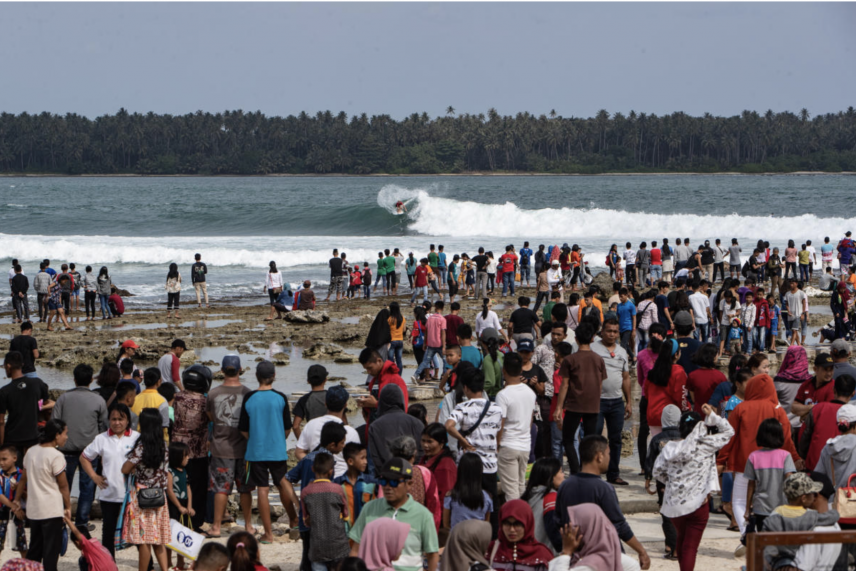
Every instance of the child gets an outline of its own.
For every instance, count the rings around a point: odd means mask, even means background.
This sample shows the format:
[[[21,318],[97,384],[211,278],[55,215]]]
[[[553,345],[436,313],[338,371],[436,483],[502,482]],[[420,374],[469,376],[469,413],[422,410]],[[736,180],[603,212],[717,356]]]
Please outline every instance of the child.
[[[745,295],[745,302],[740,311],[740,319],[743,336],[743,342],[742,347],[746,353],[753,354],[753,335],[756,319],[756,307],[754,303],[754,295],[752,291],[747,291]]]
[[[334,456],[344,450],[347,433],[344,425],[334,422],[328,422],[322,428],[319,446],[308,454],[293,468],[286,474],[286,480],[291,484],[299,483],[302,491],[316,478],[313,469],[315,459],[318,455],[327,454]],[[309,556],[311,547],[310,530],[304,521],[304,513],[302,503],[298,518],[300,535],[303,545],[303,551],[301,565],[301,569],[311,567]]]
[[[769,303],[764,294],[765,292],[764,288],[758,287],[755,304],[756,308],[756,319],[755,321],[753,345],[756,351],[765,352],[767,333],[767,329],[769,326],[771,315]]]
[[[197,558],[192,567],[193,571],[227,571],[230,561],[229,556],[229,552],[225,546],[214,542],[210,542],[203,545]]]
[[[175,520],[181,523],[186,519],[189,525],[189,519],[181,516],[194,516],[195,512],[192,507],[192,491],[187,485],[187,476],[186,467],[190,459],[190,450],[187,444],[180,442],[172,442],[169,447],[169,474],[168,479],[169,483],[167,488],[169,515],[171,520]],[[177,558],[177,569],[184,569],[184,559],[180,554]],[[168,560],[171,567],[171,551],[168,551]]]
[[[561,461],[551,457],[539,458],[532,467],[530,477],[521,499],[529,503],[535,517],[535,540],[553,549],[555,554],[561,549],[561,535],[559,527],[555,522],[554,514],[557,491],[559,487],[565,479]]]
[[[369,300],[371,293],[372,273],[368,263],[365,263],[364,266],[362,280],[363,284],[364,296],[365,299]]]
[[[350,286],[348,292],[348,298],[354,298],[358,294],[361,289],[362,283],[362,274],[359,265],[357,264],[350,275]]]
[[[15,525],[16,538],[15,542],[16,548],[22,559],[26,559],[27,545],[24,522],[25,516],[24,511],[21,507],[20,502],[16,501],[16,489],[22,475],[22,470],[16,466],[18,455],[17,448],[11,444],[0,448],[0,500],[0,548],[0,553],[5,545],[9,523]],[[16,516],[18,521],[13,520]]]
[[[659,481],[655,482],[655,491],[650,490],[650,482],[653,478],[653,468],[660,453],[668,442],[681,440],[679,425],[681,414],[680,408],[673,404],[664,407],[661,417],[661,423],[662,431],[651,439],[647,453],[644,469],[645,473],[645,490],[652,495],[656,493],[658,497],[657,504],[662,507],[665,491],[665,485]],[[665,539],[665,559],[677,561],[677,532],[670,518],[661,513],[661,525]]]
[[[815,503],[816,495],[822,491],[824,487],[821,483],[813,481],[807,473],[795,472],[786,478],[783,486],[787,504],[776,507],[773,514],[768,517],[765,521],[763,530],[773,532],[796,531],[811,531],[820,526],[830,526],[836,523],[839,516],[837,511],[831,510],[824,513],[805,509]],[[769,568],[778,569],[785,567],[796,568],[794,559],[800,545],[792,546],[774,546],[765,548],[765,559]]]
[[[130,382],[120,382],[116,388],[115,397],[114,402],[110,404],[111,408],[114,404],[123,404],[128,408],[130,416],[129,428],[136,430],[139,424],[138,416],[131,410],[133,407],[135,402],[137,391],[134,384]]]
[[[480,350],[476,347],[472,346],[472,339],[473,331],[470,325],[465,323],[458,326],[456,333],[458,340],[458,344],[461,349],[461,360],[471,363],[476,369],[480,368],[483,360]]]
[[[293,409],[293,428],[296,439],[299,439],[303,429],[303,421],[307,422],[327,414],[326,399],[326,385],[328,374],[326,368],[321,365],[313,365],[309,367],[307,374],[307,380],[311,388],[310,392],[300,397]]]
[[[786,502],[782,486],[785,479],[797,470],[789,452],[782,449],[784,442],[784,433],[780,422],[776,419],[771,418],[763,421],[759,427],[756,438],[756,443],[759,449],[751,453],[747,461],[744,476],[748,481],[745,521],[751,522],[750,516],[754,516],[754,529],[758,531],[762,530],[765,519],[771,515],[774,509]],[[751,533],[751,528],[747,528],[747,533]]]
[[[309,557],[313,570],[323,567],[331,571],[337,570],[338,566],[351,552],[346,532],[345,521],[348,517],[347,502],[342,487],[331,482],[335,463],[333,456],[326,454],[320,454],[315,457],[313,464],[314,481],[301,490],[301,510],[304,515],[304,524],[312,530],[312,540],[309,551]]]
[[[117,565],[110,553],[98,540],[93,538],[86,539],[69,518],[63,518],[70,535],[70,539],[81,553],[78,564],[81,571],[118,571]],[[180,563],[178,568],[183,569]]]
[[[769,353],[776,353],[776,340],[778,336],[779,325],[781,314],[781,308],[776,301],[775,297],[772,293],[767,296],[767,302],[769,306],[770,316],[769,324],[767,330],[767,342],[765,346],[769,347]]]
[[[346,498],[347,516],[345,524],[348,531],[359,516],[364,505],[377,497],[377,485],[372,476],[366,474],[368,459],[366,447],[358,443],[348,443],[343,450],[343,456],[348,466],[346,474],[334,479],[335,483],[341,485]]]
[[[464,453],[459,462],[455,487],[445,496],[443,504],[443,528],[451,529],[460,522],[470,520],[480,520],[489,521],[490,515],[493,510],[493,503],[489,494],[483,490],[482,483],[483,470],[482,461],[478,455],[471,453]]]
[[[728,350],[727,355],[736,354],[742,354],[742,349],[743,337],[744,333],[741,327],[741,322],[739,318],[733,318],[728,335]]]
[[[226,545],[231,561],[230,571],[268,571],[268,569],[262,565],[259,559],[259,546],[258,541],[255,536],[245,531],[241,531],[232,534],[229,538]]]
[[[447,393],[453,390],[456,385],[457,379],[457,368],[462,359],[462,351],[461,346],[454,346],[446,347],[444,355],[446,362],[450,368],[446,370],[441,378],[441,382],[440,385],[443,389]]]

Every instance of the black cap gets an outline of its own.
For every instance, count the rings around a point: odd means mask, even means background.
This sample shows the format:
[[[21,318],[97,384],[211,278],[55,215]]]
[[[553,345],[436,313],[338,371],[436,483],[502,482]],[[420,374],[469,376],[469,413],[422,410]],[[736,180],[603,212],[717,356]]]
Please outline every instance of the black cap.
[[[814,363],[815,368],[822,367],[834,367],[834,362],[831,356],[827,353],[818,353],[815,358]]]
[[[407,480],[411,479],[413,469],[411,464],[405,460],[400,458],[394,457],[387,461],[383,466],[379,472],[379,477],[382,478],[392,480]]]
[[[313,381],[318,381],[318,382],[326,380],[328,373],[325,367],[316,364],[309,367],[308,372],[307,379],[310,383]]]

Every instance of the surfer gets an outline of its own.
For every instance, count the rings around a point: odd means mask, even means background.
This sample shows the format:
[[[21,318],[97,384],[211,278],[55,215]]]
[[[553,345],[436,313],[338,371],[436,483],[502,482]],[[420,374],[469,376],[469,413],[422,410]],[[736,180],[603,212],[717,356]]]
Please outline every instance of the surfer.
[[[399,215],[407,212],[406,205],[400,200],[396,202],[395,206],[396,210],[396,214]]]

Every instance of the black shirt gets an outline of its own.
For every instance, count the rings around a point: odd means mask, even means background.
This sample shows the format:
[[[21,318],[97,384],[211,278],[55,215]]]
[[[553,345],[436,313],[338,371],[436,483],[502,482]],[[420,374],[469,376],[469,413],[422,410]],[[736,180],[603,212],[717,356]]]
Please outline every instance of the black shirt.
[[[535,328],[539,320],[537,314],[528,307],[516,309],[510,316],[510,321],[513,326],[513,334],[531,333],[535,335]]]
[[[40,401],[47,402],[49,398],[47,385],[40,378],[20,377],[0,388],[0,414],[8,414],[6,421],[4,444],[22,444],[38,441],[38,427],[39,405]]]
[[[614,525],[620,539],[625,542],[633,538],[634,534],[627,521],[621,509],[614,487],[598,476],[585,473],[580,473],[570,476],[562,483],[557,492],[555,515],[562,526],[567,525],[570,520],[567,508],[585,503],[593,503],[599,506],[610,521]]]
[[[338,257],[334,257],[329,260],[329,265],[331,272],[331,278],[336,278],[341,277],[342,273],[342,259]]]
[[[326,402],[326,390],[322,391],[312,391],[300,397],[295,406],[293,412],[293,417],[299,417],[307,421],[323,416],[327,413]]]
[[[17,293],[21,292],[25,294],[28,292],[29,284],[29,280],[25,275],[21,274],[16,274],[11,280],[11,290],[14,295],[17,295]]]
[[[197,262],[193,264],[191,272],[192,283],[202,283],[206,282],[207,267],[205,263],[201,262]]]
[[[483,254],[480,254],[473,257],[472,260],[477,266],[477,271],[486,271],[486,267],[489,260],[487,256]]]
[[[21,353],[23,357],[23,366],[22,371],[24,374],[28,373],[35,372],[33,353],[33,350],[39,349],[36,339],[29,335],[18,335],[10,342],[10,351],[17,351]]]
[[[676,340],[680,346],[681,356],[677,363],[683,367],[686,374],[688,375],[699,368],[699,367],[692,362],[692,358],[701,346],[701,342],[691,337],[678,337]]]
[[[709,247],[707,247],[702,250],[701,255],[701,263],[704,265],[709,265],[714,263],[714,251]]]

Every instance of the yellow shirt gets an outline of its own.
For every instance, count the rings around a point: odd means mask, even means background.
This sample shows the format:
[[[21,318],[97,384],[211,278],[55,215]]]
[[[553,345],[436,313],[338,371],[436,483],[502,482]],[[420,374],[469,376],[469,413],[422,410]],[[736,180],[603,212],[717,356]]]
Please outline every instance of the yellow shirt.
[[[404,334],[406,323],[406,319],[402,319],[400,327],[395,327],[396,319],[391,317],[388,320],[391,336],[391,341],[403,341]]]
[[[810,252],[807,250],[801,250],[798,254],[798,259],[800,264],[804,265],[808,265],[810,262]]]
[[[169,441],[167,426],[169,426],[169,407],[165,398],[159,394],[156,388],[142,390],[140,394],[136,396],[132,411],[139,416],[144,408],[153,408],[157,409],[163,418],[164,428],[164,440]]]
[[[806,508],[799,506],[781,505],[774,509],[774,513],[781,515],[786,518],[795,518],[800,517],[806,513]]]

